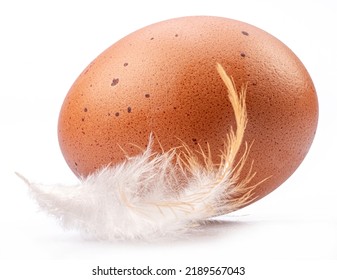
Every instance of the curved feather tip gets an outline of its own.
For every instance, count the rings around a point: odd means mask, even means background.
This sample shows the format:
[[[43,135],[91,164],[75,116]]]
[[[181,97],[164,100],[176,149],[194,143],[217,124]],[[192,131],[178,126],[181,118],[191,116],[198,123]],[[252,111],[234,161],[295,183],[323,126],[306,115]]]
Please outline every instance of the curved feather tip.
[[[145,239],[150,240],[163,237],[175,237],[194,230],[208,219],[215,216],[231,212],[246,205],[254,199],[254,186],[248,186],[255,173],[251,172],[242,179],[240,173],[246,161],[249,151],[249,146],[245,142],[245,152],[241,158],[237,160],[237,154],[242,144],[247,121],[247,117],[245,101],[246,87],[237,92],[233,79],[228,76],[220,64],[217,64],[217,70],[227,88],[229,98],[235,115],[236,125],[236,130],[230,129],[222,156],[222,160],[220,166],[213,163],[210,157],[203,152],[204,160],[202,162],[187,145],[183,145],[184,151],[171,150],[165,153],[157,154],[152,152],[152,137],[150,137],[148,148],[137,156],[128,158],[123,162],[114,166],[105,167],[86,178],[81,179],[77,186],[45,186],[30,182],[21,175],[17,174],[28,185],[31,192],[40,207],[56,217],[68,228],[75,228],[98,239],[112,240],[127,239]]]

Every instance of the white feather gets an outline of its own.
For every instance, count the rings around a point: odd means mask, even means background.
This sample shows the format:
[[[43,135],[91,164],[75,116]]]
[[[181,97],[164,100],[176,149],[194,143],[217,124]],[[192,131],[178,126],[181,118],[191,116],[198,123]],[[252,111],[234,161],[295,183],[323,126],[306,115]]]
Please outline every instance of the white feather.
[[[152,153],[152,137],[150,137],[148,148],[137,156],[128,158],[123,162],[114,166],[107,166],[86,178],[82,178],[77,186],[46,186],[32,183],[19,174],[29,187],[33,196],[42,209],[55,216],[68,228],[74,228],[100,239],[116,240],[121,239],[145,239],[150,240],[165,237],[175,237],[195,229],[208,218],[233,211],[250,202],[254,188],[247,185],[254,175],[250,173],[244,179],[239,179],[240,172],[246,161],[249,150],[247,143],[244,155],[234,167],[237,153],[241,145],[243,136],[247,121],[245,103],[245,88],[241,92],[241,96],[237,92],[233,82],[224,71],[222,67],[218,65],[218,71],[228,89],[229,96],[236,118],[237,127],[235,133],[231,128],[222,157],[223,161],[219,167],[213,164],[209,156],[204,153],[204,162],[200,161],[193,151],[183,144],[185,151],[172,150],[164,153]]]

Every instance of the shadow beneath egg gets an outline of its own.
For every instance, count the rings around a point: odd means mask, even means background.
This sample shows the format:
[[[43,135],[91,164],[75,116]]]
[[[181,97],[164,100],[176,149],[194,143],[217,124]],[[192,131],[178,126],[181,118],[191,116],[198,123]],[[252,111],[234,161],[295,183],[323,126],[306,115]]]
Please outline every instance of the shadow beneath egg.
[[[230,219],[211,219],[213,220],[208,220],[206,221],[200,226],[196,230],[192,230],[190,238],[191,237],[194,239],[206,239],[210,237],[214,238],[215,237],[219,236],[220,237],[224,237],[224,235],[231,234],[237,231],[241,231],[242,229],[247,228],[254,225],[256,223],[253,221],[249,221],[234,219],[236,220]]]
[[[232,217],[215,218],[205,221],[201,225],[197,225],[184,233],[178,233],[176,236],[170,235],[166,237],[161,236],[157,239],[143,240],[139,239],[133,240],[99,240],[90,236],[84,235],[75,231],[67,231],[66,238],[63,234],[58,240],[58,242],[66,241],[72,243],[85,244],[88,246],[108,246],[106,247],[115,246],[130,246],[135,247],[163,245],[168,245],[193,242],[202,241],[215,240],[232,236],[238,234],[244,230],[255,226],[260,221],[249,220],[244,216],[236,216]]]

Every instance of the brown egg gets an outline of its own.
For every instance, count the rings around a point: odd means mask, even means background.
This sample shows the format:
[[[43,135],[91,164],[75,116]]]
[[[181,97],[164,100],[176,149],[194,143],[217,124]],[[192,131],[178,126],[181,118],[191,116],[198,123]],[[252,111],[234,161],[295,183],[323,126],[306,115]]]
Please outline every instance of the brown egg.
[[[268,177],[257,189],[257,199],[263,197],[284,182],[295,170],[305,157],[313,140],[317,125],[318,115],[318,103],[313,83],[307,71],[301,62],[291,50],[276,38],[262,30],[243,22],[217,17],[204,17],[186,17],[169,20],[150,25],[127,36],[113,45],[96,58],[83,72],[74,83],[66,97],[60,113],[58,131],[60,145],[66,161],[76,175],[85,176],[110,163],[115,164],[124,160],[126,151],[129,155],[135,155],[141,151],[136,146],[143,148],[147,146],[150,133],[154,132],[164,150],[181,145],[181,139],[192,148],[202,146],[210,145],[214,160],[217,160],[231,125],[235,125],[234,115],[227,94],[227,90],[216,70],[216,62],[220,63],[229,75],[233,77],[238,88],[247,83],[247,99],[248,123],[244,140],[253,144],[247,161],[254,161],[254,169],[257,173],[251,184],[256,183]],[[160,147],[157,143],[153,148],[159,152]],[[242,172],[247,172],[250,166],[250,162]]]

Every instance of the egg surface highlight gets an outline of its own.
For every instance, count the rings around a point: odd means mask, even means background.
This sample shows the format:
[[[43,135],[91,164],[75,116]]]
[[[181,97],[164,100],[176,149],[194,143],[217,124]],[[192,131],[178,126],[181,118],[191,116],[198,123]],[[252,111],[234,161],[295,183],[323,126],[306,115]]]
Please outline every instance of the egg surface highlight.
[[[269,178],[259,185],[256,191],[256,200],[266,195],[282,184],[299,166],[311,146],[316,130],[318,118],[318,101],[313,83],[305,67],[294,53],[283,43],[263,30],[243,22],[220,17],[196,16],[178,18],[164,21],[143,28],[125,37],[111,46],[96,58],[79,76],[67,94],[59,116],[58,134],[61,150],[69,166],[77,176],[86,176],[103,166],[123,162],[126,153],[130,156],[136,155],[148,145],[150,133],[154,133],[157,140],[154,145],[154,150],[158,152],[180,146],[183,140],[191,149],[202,147],[206,151],[208,145],[215,161],[220,159],[219,155],[231,126],[235,126],[234,114],[227,96],[227,90],[216,70],[216,63],[220,63],[233,78],[238,88],[247,84],[247,95],[246,99],[248,119],[244,140],[252,144],[247,163],[242,172],[243,176],[249,172],[250,162],[254,161],[253,170],[257,172],[251,183],[252,185]]]

